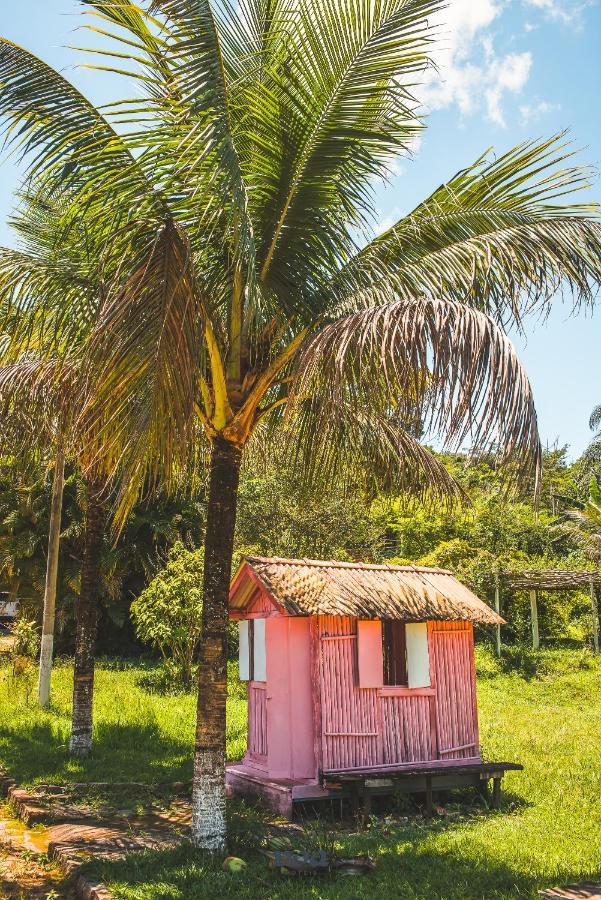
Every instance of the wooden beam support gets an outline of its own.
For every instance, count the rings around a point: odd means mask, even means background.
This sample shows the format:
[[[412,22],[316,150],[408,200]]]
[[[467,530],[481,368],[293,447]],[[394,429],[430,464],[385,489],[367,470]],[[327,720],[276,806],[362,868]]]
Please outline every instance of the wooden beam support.
[[[533,648],[537,651],[540,647],[540,643],[538,619],[537,592],[536,590],[530,590],[531,619]]]
[[[428,775],[426,778],[426,816],[432,817],[434,812],[433,799],[432,776]]]
[[[594,579],[590,578],[590,591],[592,614],[592,622],[593,644],[595,653],[599,653],[600,646],[599,635],[599,614]]]
[[[500,615],[501,602],[500,599],[500,583],[498,573],[495,577],[495,610],[498,615]],[[495,627],[496,649],[496,653],[497,657],[501,658],[501,627],[499,623]]]

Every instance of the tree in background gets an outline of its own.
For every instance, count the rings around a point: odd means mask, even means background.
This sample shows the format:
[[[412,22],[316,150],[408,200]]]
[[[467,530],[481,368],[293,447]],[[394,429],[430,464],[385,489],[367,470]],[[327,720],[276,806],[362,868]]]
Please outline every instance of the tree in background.
[[[362,465],[374,477],[395,475],[402,488],[457,494],[444,466],[412,436],[416,419],[450,446],[498,447],[523,465],[538,461],[539,445],[531,392],[525,373],[500,325],[547,300],[564,283],[585,303],[600,275],[600,228],[596,206],[574,203],[567,195],[587,183],[586,171],[564,164],[568,153],[559,140],[524,144],[493,159],[483,157],[457,174],[384,234],[360,248],[353,236],[367,233],[373,220],[373,185],[399,155],[408,155],[422,126],[410,88],[429,65],[434,34],[428,18],[445,5],[439,0],[242,0],[237,5],[206,0],[167,0],[125,5],[118,0],[85,0],[114,42],[107,65],[134,82],[133,98],[100,113],[59,74],[10,41],[0,42],[0,108],[34,175],[43,173],[48,185],[67,182],[76,199],[68,215],[82,216],[104,249],[111,277],[87,349],[85,439],[90,461],[102,459],[107,472],[122,468],[121,522],[143,486],[172,482],[198,449],[197,429],[201,426],[210,455],[192,829],[194,844],[213,851],[225,848],[225,722],[228,596],[242,455],[258,425],[280,425],[284,411],[299,465],[313,481],[319,473],[342,477]]]
[[[202,607],[203,555],[201,550],[189,551],[178,541],[171,550],[166,565],[157,574],[147,587],[131,604],[131,613],[138,638],[158,650],[166,665],[172,669],[173,679],[185,689],[191,688],[193,666],[201,633]]]

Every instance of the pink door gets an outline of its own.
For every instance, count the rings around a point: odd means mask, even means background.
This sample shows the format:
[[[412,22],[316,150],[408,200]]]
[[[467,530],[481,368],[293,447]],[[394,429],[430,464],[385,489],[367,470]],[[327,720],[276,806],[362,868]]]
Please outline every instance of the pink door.
[[[348,617],[320,616],[320,654],[323,768],[327,770],[376,765],[380,762],[377,696],[376,689],[358,689],[357,662],[357,621]]]
[[[441,760],[466,758],[479,756],[475,690],[473,667],[473,637],[471,627],[464,627],[459,623],[437,623],[431,634],[431,661],[436,691],[436,727],[438,743],[438,755]]]
[[[248,686],[248,759],[257,765],[265,765],[267,761],[267,685],[263,682],[250,682]]]

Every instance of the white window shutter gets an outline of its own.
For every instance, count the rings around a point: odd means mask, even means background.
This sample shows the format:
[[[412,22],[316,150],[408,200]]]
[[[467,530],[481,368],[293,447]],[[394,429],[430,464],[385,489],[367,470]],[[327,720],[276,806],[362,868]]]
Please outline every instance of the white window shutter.
[[[253,635],[254,657],[254,680],[260,682],[266,682],[266,632],[265,625],[267,620],[259,618],[253,620],[254,633]]]
[[[408,688],[416,688],[431,687],[427,625],[427,623],[406,623],[406,641]]]
[[[242,620],[238,622],[239,638],[239,676],[241,681],[248,681],[250,674],[249,645],[249,620]]]

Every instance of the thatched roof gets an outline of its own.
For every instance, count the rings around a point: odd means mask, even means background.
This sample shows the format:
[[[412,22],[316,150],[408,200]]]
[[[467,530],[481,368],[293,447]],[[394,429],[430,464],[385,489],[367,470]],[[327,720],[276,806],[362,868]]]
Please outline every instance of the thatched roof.
[[[597,570],[568,570],[551,569],[547,570],[535,570],[507,571],[500,573],[501,583],[513,590],[566,590],[580,587],[601,586],[601,573]]]
[[[277,605],[292,615],[344,615],[368,619],[399,619],[409,621],[441,620],[452,621],[462,620],[488,624],[502,624],[503,620],[449,572],[441,569],[406,566],[372,565],[363,563],[247,557],[246,564]],[[235,580],[230,602],[232,609],[243,609],[249,597],[248,589],[242,589],[244,570],[240,570]]]

